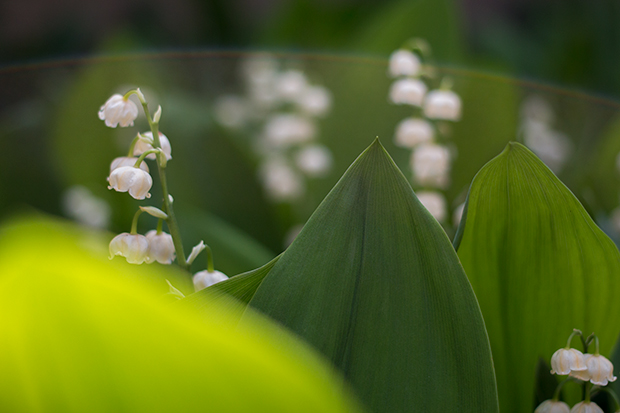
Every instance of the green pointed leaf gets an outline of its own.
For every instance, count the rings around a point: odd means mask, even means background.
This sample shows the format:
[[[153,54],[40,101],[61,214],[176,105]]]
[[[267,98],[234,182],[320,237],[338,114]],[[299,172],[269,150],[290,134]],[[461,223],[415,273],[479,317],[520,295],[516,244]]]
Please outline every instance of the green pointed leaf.
[[[503,152],[480,170],[470,187],[466,212],[455,242],[459,256],[476,294],[484,317],[492,347],[502,412],[531,412],[533,407],[536,367],[540,356],[547,362],[555,350],[564,346],[573,328],[579,328],[586,334],[594,332],[600,337],[601,353],[608,355],[620,330],[620,255],[615,245],[595,224],[575,197],[537,157],[521,144],[510,143]],[[573,346],[580,348],[577,339]]]
[[[198,318],[194,313],[170,304],[169,298],[135,275],[134,271],[156,274],[167,271],[161,267],[129,265],[121,259],[109,260],[97,236],[56,222],[38,220],[13,223],[0,228],[0,367],[0,412],[42,411],[51,412],[309,412],[356,412],[356,403],[342,390],[342,382],[325,363],[298,340],[264,318],[246,310],[244,324],[226,316],[218,303],[207,304],[211,314],[210,319]]]
[[[249,304],[286,326],[313,345],[341,370],[361,398],[373,412],[447,412],[496,412],[498,408],[490,349],[479,307],[454,250],[440,226],[418,201],[406,180],[377,140],[354,163],[312,216],[300,234],[265,277]]]

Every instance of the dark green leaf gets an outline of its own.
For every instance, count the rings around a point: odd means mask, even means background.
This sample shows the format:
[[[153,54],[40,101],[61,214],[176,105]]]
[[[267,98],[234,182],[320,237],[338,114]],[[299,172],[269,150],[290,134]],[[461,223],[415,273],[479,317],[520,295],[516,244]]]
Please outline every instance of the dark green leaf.
[[[405,412],[410,411],[441,412],[496,412],[498,408],[491,354],[479,307],[454,250],[440,226],[418,201],[406,180],[377,140],[354,163],[312,216],[298,237],[266,276],[250,302],[251,306],[272,317],[311,343],[336,365],[352,384],[360,398],[375,412]]]

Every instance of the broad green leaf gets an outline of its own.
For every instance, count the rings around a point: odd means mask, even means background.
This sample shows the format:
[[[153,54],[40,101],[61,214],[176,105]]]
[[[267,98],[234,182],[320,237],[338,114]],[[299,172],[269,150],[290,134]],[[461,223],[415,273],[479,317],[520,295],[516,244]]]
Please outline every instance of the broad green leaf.
[[[607,355],[614,344],[620,330],[620,256],[615,245],[595,224],[575,197],[536,156],[520,144],[510,143],[503,152],[480,170],[470,188],[465,215],[455,242],[459,256],[476,294],[485,320],[493,352],[502,412],[532,412],[536,369],[540,356],[548,362],[554,351],[564,346],[574,327],[587,334],[594,332],[600,337],[601,353]],[[574,346],[581,349],[579,341],[575,339]]]
[[[247,310],[243,324],[227,317],[220,305],[210,305],[211,319],[200,319],[193,313],[168,304],[163,295],[134,275],[134,271],[159,273],[166,269],[149,266],[131,266],[119,258],[109,261],[96,237],[55,222],[40,221],[9,224],[0,229],[0,367],[0,412],[52,411],[67,412],[205,412],[339,412],[358,411],[349,397],[341,391],[342,381],[310,350],[281,329]]]
[[[276,320],[312,344],[341,370],[361,399],[373,412],[446,412],[496,412],[498,407],[490,349],[479,307],[454,250],[440,226],[418,201],[406,180],[379,142],[375,141],[349,169],[313,215],[297,238],[266,276],[251,300],[250,305]]]

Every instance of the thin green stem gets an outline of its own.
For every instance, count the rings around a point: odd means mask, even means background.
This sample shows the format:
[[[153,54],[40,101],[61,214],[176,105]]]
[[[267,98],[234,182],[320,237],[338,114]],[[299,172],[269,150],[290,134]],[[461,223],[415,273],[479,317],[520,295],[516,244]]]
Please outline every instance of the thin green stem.
[[[572,340],[575,335],[578,335],[582,337],[582,333],[580,330],[574,329],[573,328],[573,332],[570,335],[567,341],[566,349],[570,349]]]
[[[595,346],[595,351],[594,355],[597,356],[600,354],[599,351],[599,340],[597,336],[595,335],[594,334]]]
[[[164,209],[168,216],[167,222],[168,228],[172,237],[177,258],[177,262],[180,267],[190,273],[190,266],[187,262],[185,257],[181,235],[180,231],[168,189],[165,163],[164,166],[158,157],[165,156],[161,150],[156,155],[158,159],[157,163],[163,197]],[[159,136],[159,123],[153,122],[146,102],[141,100],[142,105],[153,136],[153,148],[161,148]]]
[[[149,154],[158,154],[162,151],[159,149],[152,149],[142,153],[138,158],[134,166],[134,167],[139,168],[140,165]]]
[[[133,155],[134,149],[136,144],[140,138],[140,134],[138,133],[134,139],[133,139],[131,144],[130,145],[128,153],[128,157],[133,157]]]
[[[590,382],[586,382],[585,391],[585,400],[583,400],[587,403],[590,403],[590,399],[591,393],[592,385]]]
[[[130,234],[132,235],[136,235],[137,233],[137,227],[138,219],[140,215],[143,211],[140,209],[138,209],[138,210],[134,215],[132,222],[131,230]]]
[[[207,245],[205,243],[205,248],[207,256],[207,270],[208,272],[212,272],[214,271],[214,267],[213,256],[211,248]]]

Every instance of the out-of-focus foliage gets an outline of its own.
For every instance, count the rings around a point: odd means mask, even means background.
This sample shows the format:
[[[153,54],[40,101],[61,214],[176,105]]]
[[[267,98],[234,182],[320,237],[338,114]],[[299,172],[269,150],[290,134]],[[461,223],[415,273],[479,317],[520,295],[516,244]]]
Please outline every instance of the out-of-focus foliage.
[[[173,280],[184,275],[167,267],[131,266],[121,260],[108,261],[102,236],[54,221],[37,219],[17,221],[4,225],[0,231],[0,310],[3,315],[0,330],[0,410],[8,412],[36,411],[91,412],[127,411],[144,412],[162,411],[277,412],[333,412],[358,411],[353,400],[342,391],[342,382],[305,346],[278,327],[248,310],[242,324],[226,315],[220,305],[208,305],[209,319],[199,319],[193,313],[172,305],[173,298],[154,288],[151,278],[158,278],[161,289],[163,275]]]
[[[459,256],[480,304],[491,343],[502,412],[523,412],[532,410],[538,359],[550,360],[552,354],[565,343],[565,338],[576,328],[588,333],[595,332],[600,340],[601,354],[609,354],[620,331],[620,254],[614,244],[595,224],[576,198],[549,169],[524,146],[511,142],[500,155],[491,161],[476,175],[469,192],[465,214],[455,241]]]

